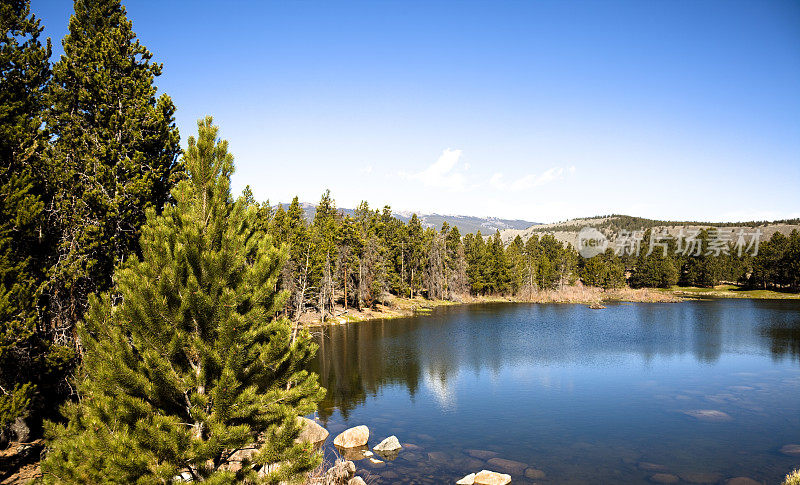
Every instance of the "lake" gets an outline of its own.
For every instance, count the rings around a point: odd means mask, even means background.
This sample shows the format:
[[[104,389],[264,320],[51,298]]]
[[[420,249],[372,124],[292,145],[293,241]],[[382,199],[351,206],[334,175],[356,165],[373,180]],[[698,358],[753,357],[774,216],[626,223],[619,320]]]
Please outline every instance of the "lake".
[[[443,307],[427,315],[402,319],[366,322],[317,329],[320,347],[314,368],[328,392],[317,415],[332,434],[326,444],[326,458],[334,458],[333,437],[347,427],[364,424],[370,427],[370,448],[391,434],[408,444],[395,460],[375,465],[366,460],[355,462],[362,475],[371,475],[373,483],[450,483],[482,468],[504,471],[485,461],[494,457],[522,463],[508,465],[515,483],[651,483],[666,474],[681,477],[682,483],[723,482],[727,478],[743,476],[776,484],[793,468],[800,466],[800,456],[786,456],[779,451],[785,444],[800,443],[800,301],[738,300],[701,300],[678,303],[609,304],[607,309],[593,310],[583,305],[493,304]],[[525,478],[525,467],[533,478],[543,471],[545,479]]]

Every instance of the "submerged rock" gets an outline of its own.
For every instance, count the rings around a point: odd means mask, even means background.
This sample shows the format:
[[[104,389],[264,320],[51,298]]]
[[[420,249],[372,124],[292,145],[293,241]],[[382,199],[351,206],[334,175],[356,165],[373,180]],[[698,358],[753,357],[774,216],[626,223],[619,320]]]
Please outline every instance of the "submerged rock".
[[[336,449],[341,456],[346,460],[362,460],[366,458],[369,451],[367,446],[360,446],[356,447],[344,448],[337,446],[336,445]]]
[[[779,451],[783,454],[791,456],[800,456],[800,444],[787,444],[782,447]]]
[[[456,485],[473,485],[476,474],[477,473],[470,473],[461,479],[456,482]]]
[[[500,454],[492,451],[475,449],[468,449],[464,452],[471,456],[483,460],[487,460],[498,456]]]
[[[427,455],[430,460],[437,463],[448,464],[450,463],[451,459],[446,453],[442,452],[435,451],[433,452],[429,452]]]
[[[544,471],[536,469],[531,467],[526,469],[524,475],[526,478],[533,479],[543,479],[546,477],[546,473]]]
[[[347,429],[338,435],[334,440],[335,445],[342,448],[350,448],[364,446],[367,444],[369,437],[369,428],[364,425],[357,426]]]
[[[478,473],[474,476],[473,484],[478,485],[505,485],[511,482],[511,475],[503,474],[487,470],[483,470]]]
[[[674,475],[666,473],[658,473],[650,476],[650,481],[661,484],[673,484],[679,482],[679,478]]]
[[[514,475],[523,475],[528,466],[527,464],[517,461],[500,458],[492,458],[487,461],[492,467],[496,468]]]
[[[762,485],[764,484],[748,477],[737,477],[729,479],[724,483],[727,485]]]
[[[731,416],[724,412],[717,410],[700,409],[702,410],[693,410],[683,411],[683,413],[687,415],[695,418],[700,420],[711,421],[727,421],[732,419]]]

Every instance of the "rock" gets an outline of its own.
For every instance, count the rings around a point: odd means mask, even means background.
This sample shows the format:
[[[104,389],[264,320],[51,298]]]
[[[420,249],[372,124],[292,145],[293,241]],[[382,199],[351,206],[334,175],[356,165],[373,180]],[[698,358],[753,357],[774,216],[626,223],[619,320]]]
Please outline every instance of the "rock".
[[[678,482],[679,478],[674,475],[666,473],[658,473],[651,476],[649,480],[655,483],[664,484],[673,484]]]
[[[456,482],[456,485],[473,485],[476,474],[477,473],[470,473],[461,479]]]
[[[386,479],[393,480],[400,478],[400,475],[399,475],[393,471],[389,470],[388,470],[381,473],[381,477]]]
[[[800,456],[800,444],[787,444],[782,447],[779,451],[783,454],[791,456]]]
[[[369,437],[369,428],[365,424],[347,429],[334,438],[334,444],[342,448],[350,448],[364,446],[367,444]]]
[[[399,451],[402,447],[399,442],[396,436],[392,435],[382,441],[372,449],[378,452],[390,452]]]
[[[533,479],[543,479],[546,477],[546,473],[544,471],[536,469],[531,467],[526,469],[524,475],[526,478]]]
[[[233,453],[230,457],[228,461],[231,462],[239,462],[239,468],[241,467],[240,463],[245,460],[250,460],[258,451],[258,444],[254,443],[242,448]]]
[[[311,419],[303,417],[298,417],[298,421],[302,427],[299,436],[295,440],[296,444],[305,441],[309,442],[316,447],[321,446],[325,441],[329,435],[329,432],[323,427]]]
[[[327,484],[341,484],[348,483],[348,480],[354,477],[356,469],[355,464],[351,461],[336,460],[338,461],[326,471],[324,483]]]
[[[717,483],[721,480],[722,476],[717,473],[681,473],[680,476],[681,479],[689,483],[696,484],[713,484]]]
[[[363,454],[366,457],[371,457],[375,454],[374,453],[368,450],[366,451],[364,451]]]
[[[379,459],[370,456],[369,461],[370,465],[374,468],[381,468],[385,466],[385,462]]]
[[[590,309],[605,309],[606,307],[599,303],[594,303],[589,306]]]
[[[344,448],[336,446],[336,449],[343,459],[348,460],[354,461],[361,460],[367,458],[366,453],[369,451],[367,446],[363,446],[348,448]]]
[[[693,410],[683,411],[684,414],[688,415],[700,420],[709,421],[728,421],[732,419],[728,414],[718,410],[700,409],[702,410]]]
[[[521,462],[499,458],[492,458],[487,461],[491,466],[499,469],[513,475],[523,475],[528,466],[527,464]]]
[[[762,485],[764,484],[748,477],[737,477],[729,479],[724,483],[727,485]]]
[[[466,454],[478,459],[485,460],[499,456],[499,453],[493,452],[493,451],[473,449],[464,450]]]
[[[434,462],[441,463],[449,463],[451,460],[449,456],[445,453],[441,452],[429,452],[427,455],[430,460]]]
[[[511,483],[511,475],[503,474],[487,470],[482,470],[474,476],[473,484],[478,485],[505,485]]]
[[[418,450],[418,451],[423,449],[422,447],[415,444],[407,443],[405,443],[401,446],[410,450]]]
[[[366,485],[365,481],[360,476],[356,476],[352,478],[347,482],[347,485]]]
[[[16,441],[21,442],[28,442],[30,439],[31,431],[24,418],[17,417],[14,422],[11,426],[11,430],[16,437]]]
[[[640,470],[647,471],[665,471],[666,467],[663,465],[647,462],[640,462],[636,465]]]

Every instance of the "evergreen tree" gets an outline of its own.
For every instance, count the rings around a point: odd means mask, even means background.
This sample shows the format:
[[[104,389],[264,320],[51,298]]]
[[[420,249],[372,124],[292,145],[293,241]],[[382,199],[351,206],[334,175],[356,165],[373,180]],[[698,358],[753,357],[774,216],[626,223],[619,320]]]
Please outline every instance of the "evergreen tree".
[[[418,289],[421,281],[425,255],[423,233],[421,222],[415,213],[408,222],[406,233],[404,239],[404,261],[405,269],[408,279],[408,283],[410,291],[410,297],[413,298],[415,293],[419,293]]]
[[[467,266],[467,274],[468,280],[472,293],[484,295],[488,290],[489,284],[487,280],[488,269],[487,271],[488,260],[486,246],[480,231],[475,234],[467,234],[464,239],[464,243]]]
[[[489,260],[488,265],[488,283],[490,292],[498,294],[505,294],[510,290],[511,276],[510,266],[506,255],[505,248],[500,236],[499,230],[498,229],[488,242],[487,247]]]
[[[317,288],[318,306],[321,316],[321,321],[325,320],[326,312],[332,312],[334,305],[334,283],[333,264],[337,256],[336,251],[336,233],[338,213],[329,190],[326,190],[317,206],[311,229],[311,234],[314,250],[311,274],[312,285]]]
[[[620,258],[609,248],[602,254],[583,260],[582,274],[581,279],[585,285],[599,287],[605,289],[609,289],[622,287],[625,283],[624,272],[624,267]]]
[[[653,235],[652,229],[647,229],[642,240],[642,247],[637,258],[634,270],[630,280],[631,286],[635,288],[647,287],[652,288],[670,288],[678,282],[678,271],[673,256],[675,249],[675,244],[673,238],[666,241],[655,241],[651,252],[651,238],[658,237]],[[654,244],[666,244],[666,246],[658,246]]]
[[[0,1],[0,323],[0,429],[27,412],[36,383],[47,373],[43,368],[46,349],[42,334],[37,333],[36,301],[38,288],[42,281],[48,247],[42,235],[45,229],[44,207],[45,183],[43,176],[42,155],[47,140],[41,125],[44,106],[43,93],[49,78],[50,40],[43,46],[39,39],[43,26],[30,12],[29,0]]]
[[[299,432],[297,416],[311,412],[324,393],[315,376],[302,369],[317,350],[306,332],[293,339],[289,321],[271,318],[285,302],[287,294],[274,291],[287,250],[274,248],[270,237],[255,229],[258,225],[257,209],[242,198],[232,202],[229,185],[233,164],[225,142],[217,142],[217,129],[208,117],[199,123],[199,139],[191,137],[184,160],[190,176],[173,190],[176,206],[167,206],[160,216],[150,207],[141,240],[142,256],[117,267],[117,292],[92,297],[85,324],[78,326],[85,352],[78,392],[81,400],[64,406],[67,425],[50,425],[51,451],[42,465],[45,483],[172,483],[178,475],[211,483],[277,483],[314,468],[320,459],[306,443],[293,443]],[[256,449],[249,455],[242,450],[253,445]]]
[[[53,185],[52,223],[59,232],[58,257],[50,273],[47,287],[48,309],[53,325],[69,337],[71,327],[83,315],[89,294],[110,288],[114,265],[136,252],[140,229],[148,208],[161,210],[178,175],[179,134],[174,122],[175,107],[167,95],[156,98],[155,78],[161,74],[162,66],[151,62],[152,54],[137,40],[120,0],[75,0],[68,33],[63,41],[64,55],[53,67],[53,78],[49,90],[50,109],[46,120],[54,136],[50,178]]]

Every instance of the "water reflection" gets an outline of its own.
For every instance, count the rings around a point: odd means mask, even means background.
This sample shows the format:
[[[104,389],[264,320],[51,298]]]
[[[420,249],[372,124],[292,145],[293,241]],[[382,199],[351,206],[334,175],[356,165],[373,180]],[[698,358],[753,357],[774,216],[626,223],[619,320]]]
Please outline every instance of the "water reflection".
[[[315,369],[328,392],[319,412],[325,419],[335,408],[347,419],[349,412],[386,387],[401,387],[413,400],[421,385],[431,391],[443,411],[456,405],[451,383],[462,373],[478,375],[487,370],[497,376],[502,368],[586,366],[613,368],[625,362],[635,361],[646,367],[656,358],[674,358],[690,356],[703,365],[713,365],[725,354],[770,354],[777,360],[789,359],[800,364],[800,303],[792,301],[709,300],[676,304],[618,304],[598,312],[579,305],[552,305],[496,304],[438,309],[432,315],[405,319],[361,323],[323,329]]]

